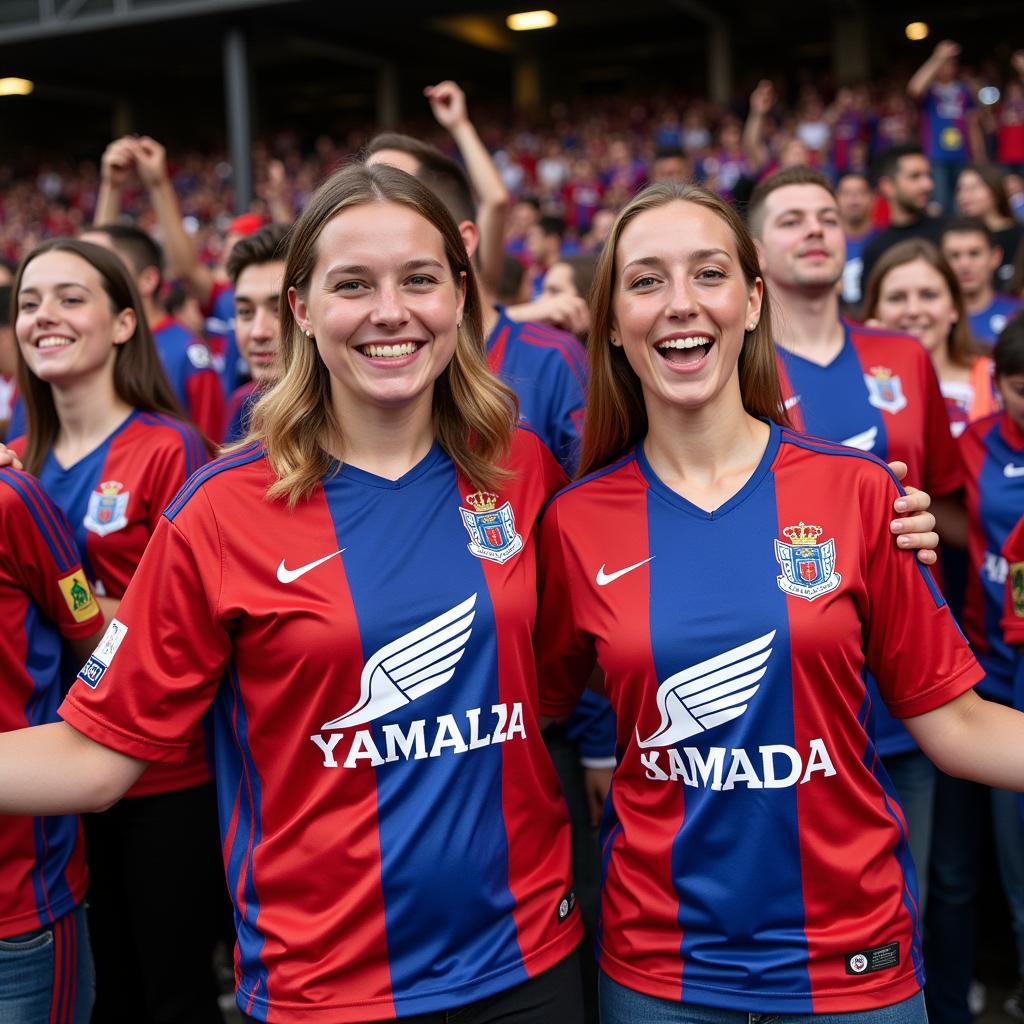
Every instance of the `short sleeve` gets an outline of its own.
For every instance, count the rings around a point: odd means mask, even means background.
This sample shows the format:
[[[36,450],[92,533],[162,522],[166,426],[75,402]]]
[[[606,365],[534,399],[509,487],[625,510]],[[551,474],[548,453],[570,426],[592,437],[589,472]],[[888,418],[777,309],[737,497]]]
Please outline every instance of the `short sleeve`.
[[[864,611],[867,667],[876,678],[885,703],[896,718],[908,718],[936,709],[972,687],[984,675],[937,588],[929,570],[919,563],[914,552],[898,549],[888,528],[889,512],[900,489],[885,469],[879,466],[872,472],[865,472],[859,483],[866,551],[863,567],[867,607]]]
[[[545,512],[540,529],[538,555],[539,606],[534,636],[534,647],[537,659],[541,714],[559,718],[569,715],[576,706],[592,671],[595,660],[593,640],[578,627],[559,522],[559,509],[557,501]]]
[[[557,386],[553,385],[552,421],[550,431],[555,455],[567,474],[573,474],[579,461],[582,427],[586,398],[586,354],[574,337],[568,335],[565,341],[565,359]]]
[[[204,443],[195,429],[185,422],[173,421],[173,426],[168,426],[179,435],[170,443],[162,444],[159,450],[155,452],[148,467],[147,478],[148,516],[153,533],[157,530],[162,519],[163,511],[168,507],[185,483],[207,460],[207,452]]]
[[[5,468],[0,471],[0,527],[3,539],[0,555],[7,576],[18,583],[57,627],[65,639],[82,639],[98,632],[104,620],[80,563],[80,557],[68,523],[63,513],[45,493],[39,482],[27,474]]]
[[[205,503],[205,516],[191,516],[189,526],[199,535],[195,545],[177,525],[164,517],[156,530],[106,634],[81,671],[59,712],[67,722],[94,740],[127,755],[150,761],[183,761],[198,720],[211,703],[230,657],[231,640],[217,615],[216,601],[220,588],[221,561],[215,520],[203,493],[190,501],[189,512],[197,502]]]

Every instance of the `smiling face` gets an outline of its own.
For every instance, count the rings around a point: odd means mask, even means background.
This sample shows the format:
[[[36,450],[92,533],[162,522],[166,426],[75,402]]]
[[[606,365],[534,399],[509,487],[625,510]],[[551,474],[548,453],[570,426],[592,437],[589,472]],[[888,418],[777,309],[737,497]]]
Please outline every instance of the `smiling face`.
[[[435,382],[453,358],[466,291],[465,279],[455,279],[448,263],[441,234],[429,221],[408,207],[388,202],[371,202],[345,209],[326,224],[318,238],[316,260],[308,285],[302,294],[291,288],[287,296],[299,328],[312,333],[321,358],[331,375],[333,406],[343,422],[361,410],[404,409],[423,402],[429,410]]]
[[[649,411],[660,405],[698,411],[731,388],[739,398],[738,363],[747,325],[758,320],[763,286],[759,278],[752,285],[744,279],[731,229],[716,213],[695,203],[678,200],[638,214],[623,228],[616,251],[613,299],[613,344],[620,345],[640,381]]]
[[[49,251],[41,254],[25,267],[20,282],[15,330],[21,354],[33,374],[56,387],[73,385],[91,376],[112,374],[117,346],[130,340],[136,329],[135,313],[130,309],[115,312],[98,271],[86,260],[71,252]]]
[[[761,218],[760,245],[765,275],[773,287],[819,290],[832,288],[842,275],[846,254],[845,239],[836,202],[826,189],[816,184],[790,184],[776,188],[765,197]]]
[[[250,264],[239,273],[234,291],[236,337],[240,353],[247,363],[253,380],[260,385],[272,384],[279,378],[281,369],[279,306],[285,271],[285,261],[275,260],[266,263]]]
[[[922,258],[895,267],[887,273],[881,282],[875,315],[888,327],[911,334],[930,352],[940,351],[948,342],[950,331],[959,318],[952,295],[941,273]]]

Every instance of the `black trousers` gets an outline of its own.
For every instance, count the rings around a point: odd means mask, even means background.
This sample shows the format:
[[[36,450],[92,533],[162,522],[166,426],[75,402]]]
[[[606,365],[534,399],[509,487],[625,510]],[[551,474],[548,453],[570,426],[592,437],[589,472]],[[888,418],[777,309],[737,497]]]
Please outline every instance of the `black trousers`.
[[[125,799],[103,813],[83,816],[91,880],[88,898],[88,917],[96,971],[96,1002],[91,1024],[223,1024],[211,957],[228,899],[220,855],[215,793],[213,782],[173,793]]]
[[[579,952],[577,951],[545,972],[516,987],[474,1003],[450,1010],[398,1018],[400,1024],[582,1024],[582,1004],[580,990]],[[251,1024],[257,1024],[254,1018],[244,1017]],[[390,1020],[377,1024],[393,1024]]]

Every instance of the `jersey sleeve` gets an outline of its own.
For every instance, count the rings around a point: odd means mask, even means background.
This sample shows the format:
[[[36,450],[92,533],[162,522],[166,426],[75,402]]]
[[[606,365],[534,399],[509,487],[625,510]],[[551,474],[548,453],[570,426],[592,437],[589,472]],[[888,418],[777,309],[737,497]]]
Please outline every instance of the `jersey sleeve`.
[[[191,424],[176,421],[173,425],[176,435],[155,449],[147,472],[147,509],[151,530],[155,532],[162,520],[163,511],[173,500],[186,481],[208,461],[207,452],[203,441]]]
[[[873,472],[865,472],[859,482],[866,552],[860,569],[864,574],[864,600],[863,615],[867,666],[878,681],[880,691],[891,713],[898,718],[912,717],[936,709],[972,687],[984,675],[937,588],[929,570],[919,563],[914,552],[898,549],[888,528],[890,508],[901,490],[885,469],[876,466]]]
[[[1006,644],[1012,647],[1024,646],[1024,518],[1021,518],[1008,537],[1003,549],[1003,555],[1007,564],[1007,571],[1004,595],[1003,615],[1000,623]],[[1018,656],[1016,660],[1019,664],[1022,659]]]
[[[197,501],[205,502],[206,517],[191,516],[197,537],[189,538],[177,524],[162,518],[117,611],[100,643],[80,672],[59,712],[74,728],[100,743],[132,757],[150,761],[183,761],[199,720],[212,701],[230,656],[231,642],[227,629],[217,616],[216,601],[220,591],[221,556],[216,521],[202,493],[190,501],[189,512]]]
[[[557,501],[548,508],[541,522],[538,549],[538,570],[539,604],[534,636],[534,648],[537,659],[541,714],[558,718],[568,716],[576,707],[594,666],[595,658],[593,639],[580,629],[572,596],[572,574],[581,575],[566,553],[559,521],[560,508]]]
[[[569,476],[573,475],[579,460],[582,427],[586,398],[587,377],[585,352],[573,336],[568,336],[565,341],[563,371],[552,393],[551,423],[549,427],[549,435],[552,439],[554,455]]]
[[[614,712],[607,698],[586,688],[581,695],[579,702],[566,723],[566,738],[576,746],[581,764],[586,768],[605,768],[614,767],[616,763],[616,724]]]
[[[224,395],[220,379],[210,364],[202,368],[196,368],[189,376],[186,383],[187,412],[192,423],[208,438],[215,441],[220,439],[224,431],[225,409]],[[206,349],[202,346],[204,354]]]
[[[2,533],[0,556],[8,577],[17,581],[67,639],[83,639],[99,631],[104,620],[84,572],[71,530],[63,513],[47,496],[39,482],[27,474],[7,469],[0,471],[0,529]]]
[[[925,403],[925,478],[920,484],[910,483],[921,487],[934,497],[940,497],[952,494],[964,487],[965,473],[962,458],[958,447],[950,429],[949,418],[938,380],[930,359],[922,348],[922,392]]]

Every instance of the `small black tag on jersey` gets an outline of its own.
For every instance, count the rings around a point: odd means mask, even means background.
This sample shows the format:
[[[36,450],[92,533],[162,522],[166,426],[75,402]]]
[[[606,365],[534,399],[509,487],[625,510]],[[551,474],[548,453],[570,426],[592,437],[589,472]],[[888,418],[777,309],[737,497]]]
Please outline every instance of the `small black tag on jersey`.
[[[559,902],[557,909],[557,918],[560,923],[565,921],[569,916],[576,905],[577,900],[574,886],[565,893],[565,894]]]
[[[850,975],[863,975],[899,966],[900,955],[898,942],[893,942],[885,945],[845,955],[845,963],[846,973]]]

